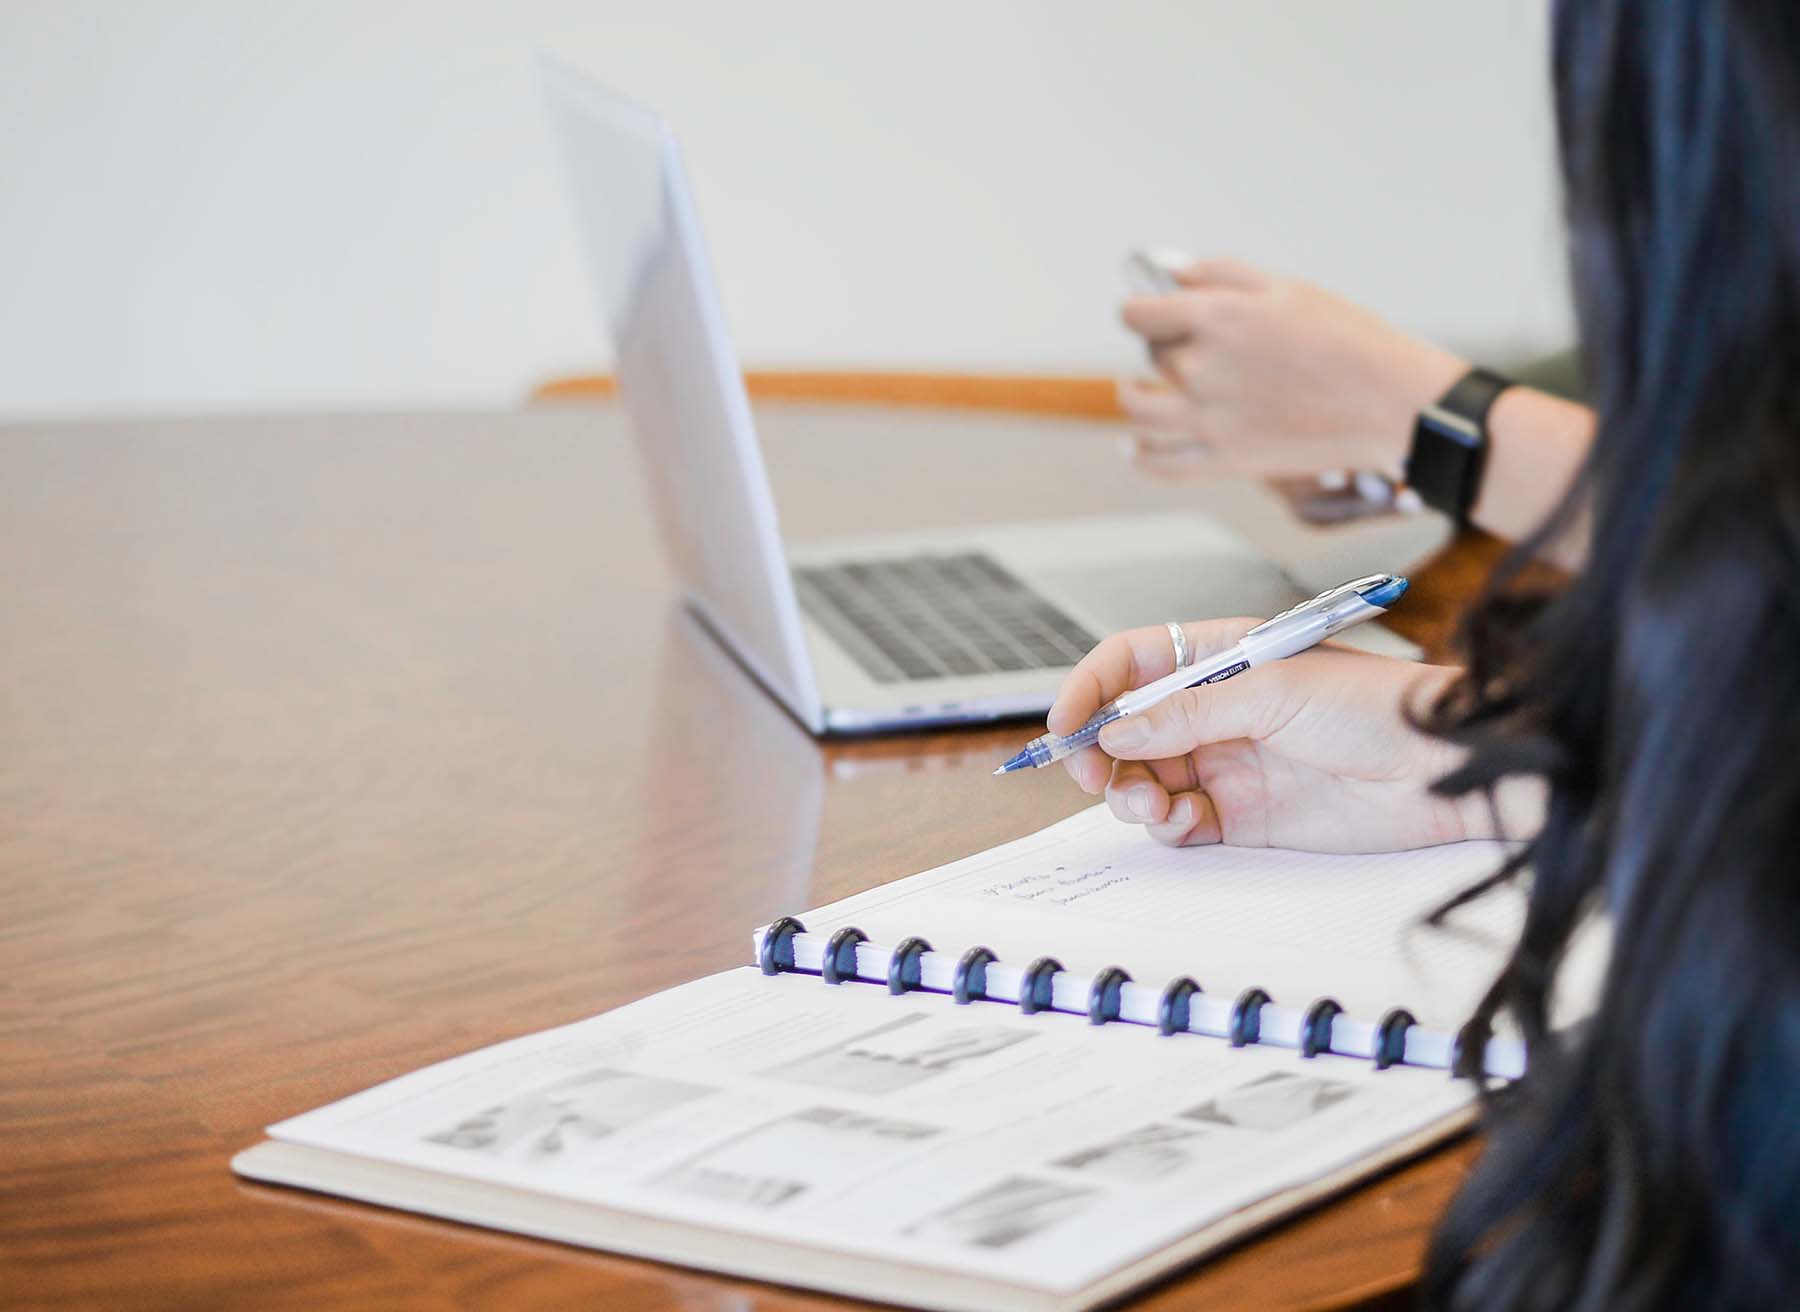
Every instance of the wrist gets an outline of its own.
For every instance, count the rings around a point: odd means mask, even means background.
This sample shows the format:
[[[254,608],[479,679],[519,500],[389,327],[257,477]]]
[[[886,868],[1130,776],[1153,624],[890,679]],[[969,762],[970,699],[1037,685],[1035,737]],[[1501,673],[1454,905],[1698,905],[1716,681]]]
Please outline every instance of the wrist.
[[[1548,786],[1542,778],[1534,776],[1508,776],[1498,781],[1491,790],[1481,789],[1454,798],[1464,838],[1524,842],[1535,837],[1544,823],[1548,797]]]
[[[1420,411],[1438,402],[1471,367],[1471,363],[1454,353],[1425,342],[1409,339],[1404,357],[1397,361],[1390,380],[1388,404],[1384,408],[1387,415],[1379,435],[1374,438],[1367,466],[1390,476],[1398,476],[1404,469],[1411,448],[1415,425]]]

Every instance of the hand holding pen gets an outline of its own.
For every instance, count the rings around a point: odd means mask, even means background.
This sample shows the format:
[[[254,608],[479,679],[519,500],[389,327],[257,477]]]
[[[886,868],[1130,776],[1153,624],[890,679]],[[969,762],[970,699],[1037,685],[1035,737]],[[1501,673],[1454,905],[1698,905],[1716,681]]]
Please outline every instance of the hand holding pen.
[[[1145,825],[1151,836],[1168,844],[1213,843],[1336,851],[1390,850],[1492,834],[1489,814],[1430,795],[1429,784],[1458,762],[1457,750],[1414,730],[1403,709],[1429,703],[1459,672],[1325,644],[1246,670],[1225,681],[1190,687],[1102,729],[1097,743],[1063,759],[1062,765],[1085,791],[1104,796],[1119,819]],[[1069,675],[1048,717],[1051,729],[1070,735],[1119,695],[1171,674],[1176,663],[1169,630],[1161,625],[1116,634],[1097,645]],[[1224,619],[1183,625],[1195,668],[1240,643],[1266,620]]]
[[[1032,741],[995,771],[995,775],[1046,766],[1096,743],[1106,725],[1146,711],[1185,689],[1226,680],[1255,666],[1292,656],[1354,625],[1383,613],[1408,587],[1406,579],[1385,575],[1372,575],[1335,587],[1247,630],[1235,645],[1191,664],[1177,657],[1174,671],[1146,685],[1125,691],[1093,713],[1083,724],[1068,734],[1047,733]],[[1171,623],[1172,652],[1186,641],[1181,630]]]

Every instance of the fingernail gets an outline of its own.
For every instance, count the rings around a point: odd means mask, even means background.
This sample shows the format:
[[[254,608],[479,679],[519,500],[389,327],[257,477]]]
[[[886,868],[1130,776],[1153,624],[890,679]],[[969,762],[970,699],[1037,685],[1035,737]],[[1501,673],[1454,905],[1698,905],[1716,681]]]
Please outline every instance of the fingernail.
[[[1128,750],[1142,746],[1150,738],[1150,727],[1143,720],[1127,718],[1106,725],[1100,732],[1100,745],[1110,751],[1115,749]]]
[[[1191,826],[1195,819],[1194,802],[1189,798],[1184,797],[1176,800],[1171,806],[1168,816],[1167,823],[1179,826]]]
[[[1141,784],[1129,789],[1126,796],[1126,805],[1131,814],[1139,819],[1148,821],[1151,817],[1151,799],[1149,785]]]

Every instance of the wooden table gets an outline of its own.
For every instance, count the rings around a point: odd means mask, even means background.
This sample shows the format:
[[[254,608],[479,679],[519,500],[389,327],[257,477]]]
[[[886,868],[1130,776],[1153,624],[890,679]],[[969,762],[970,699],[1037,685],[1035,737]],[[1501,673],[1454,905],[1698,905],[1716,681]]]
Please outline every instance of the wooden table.
[[[1017,836],[1087,804],[1059,773],[975,787],[1020,727],[819,746],[722,658],[677,605],[619,417],[605,404],[499,414],[70,424],[0,430],[0,1304],[121,1308],[273,1307],[819,1309],[838,1302],[237,1182],[226,1162],[272,1121],[471,1047],[581,1017],[744,959],[754,924]],[[785,529],[811,534],[1111,507],[1180,505],[1194,490],[1135,479],[1091,423],[785,408],[764,416]],[[1466,1144],[1396,1173],[1150,1293],[1143,1307],[1339,1307],[1402,1285],[1470,1153]],[[1470,543],[1421,578],[1404,616],[1433,645],[1491,549]]]

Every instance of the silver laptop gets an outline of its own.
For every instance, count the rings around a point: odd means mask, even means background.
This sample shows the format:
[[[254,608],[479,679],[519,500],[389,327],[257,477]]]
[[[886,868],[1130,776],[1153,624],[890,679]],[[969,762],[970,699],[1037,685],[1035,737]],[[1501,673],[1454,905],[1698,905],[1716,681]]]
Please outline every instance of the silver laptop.
[[[741,662],[813,732],[852,734],[1042,714],[1070,666],[1102,636],[1125,627],[1207,615],[1273,615],[1306,595],[1277,565],[1220,522],[1200,515],[1137,515],[784,546],[737,360],[731,348],[676,142],[662,117],[561,65],[539,59],[539,75],[563,152],[615,359],[622,397],[642,447],[662,532],[695,611]]]

